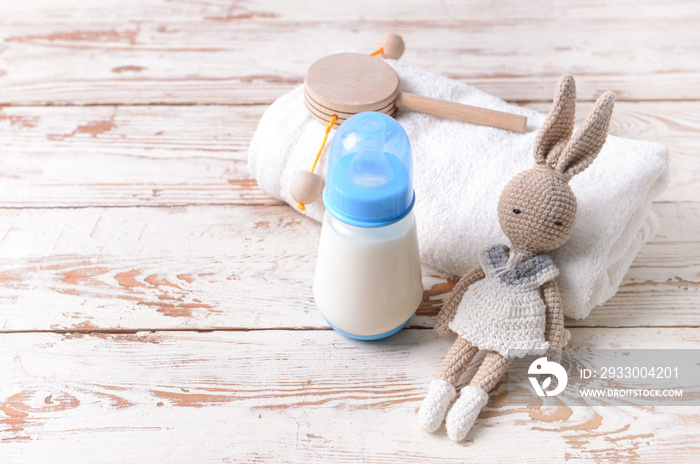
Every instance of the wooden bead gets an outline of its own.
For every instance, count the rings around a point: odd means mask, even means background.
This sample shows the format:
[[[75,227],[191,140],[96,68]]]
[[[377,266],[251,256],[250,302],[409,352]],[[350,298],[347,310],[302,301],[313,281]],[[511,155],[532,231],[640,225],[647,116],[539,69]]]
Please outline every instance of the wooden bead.
[[[397,34],[389,33],[380,37],[377,43],[377,49],[382,48],[383,52],[382,54],[384,58],[395,59],[399,59],[403,54],[405,50],[405,44],[401,36]]]
[[[297,171],[294,175],[290,187],[290,193],[293,199],[298,202],[304,204],[309,204],[314,202],[320,198],[324,185],[324,181],[320,176],[308,171]]]

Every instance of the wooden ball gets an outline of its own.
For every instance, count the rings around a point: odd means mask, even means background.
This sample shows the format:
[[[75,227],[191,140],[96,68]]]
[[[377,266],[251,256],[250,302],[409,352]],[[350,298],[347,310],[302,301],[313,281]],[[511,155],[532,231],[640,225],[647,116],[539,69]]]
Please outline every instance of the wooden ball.
[[[290,187],[290,193],[293,199],[298,202],[304,204],[309,204],[314,202],[320,198],[324,187],[324,181],[320,176],[308,171],[297,171],[294,175]]]
[[[377,49],[382,48],[383,52],[382,54],[384,58],[395,59],[399,59],[403,54],[405,50],[405,44],[401,36],[397,34],[389,33],[380,37],[377,43]]]

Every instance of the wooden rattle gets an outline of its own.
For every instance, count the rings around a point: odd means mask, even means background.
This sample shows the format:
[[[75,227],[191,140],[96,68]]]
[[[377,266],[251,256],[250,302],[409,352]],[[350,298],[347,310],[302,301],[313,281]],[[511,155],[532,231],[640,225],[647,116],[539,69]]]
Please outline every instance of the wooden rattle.
[[[386,34],[378,40],[376,51],[369,55],[357,53],[343,53],[327,56],[315,62],[307,71],[304,86],[304,98],[307,109],[314,118],[327,125],[324,139],[310,171],[297,171],[292,181],[290,192],[300,210],[305,210],[304,205],[317,200],[323,189],[323,180],[313,172],[324,146],[331,127],[337,126],[353,115],[367,111],[381,112],[393,117],[398,108],[416,111],[482,125],[505,129],[521,133],[525,131],[527,117],[417,95],[399,91],[399,75],[378,56],[398,60],[405,50],[403,39],[398,34]]]
[[[303,211],[305,210],[305,204],[313,203],[321,196],[324,185],[324,180],[313,172],[325,145],[330,130],[338,119],[338,115],[332,115],[321,122],[330,121],[326,125],[323,140],[309,171],[297,171],[294,176],[290,188],[290,193],[292,197],[296,202],[296,206]],[[380,55],[385,58],[394,59],[399,59],[405,50],[405,45],[401,36],[396,34],[389,33],[381,36],[377,43],[377,49],[369,55],[374,56]]]
[[[365,111],[381,112],[393,116],[398,108],[406,109],[483,125],[505,129],[517,132],[524,132],[527,119],[523,116],[466,105],[399,91],[399,77],[392,67],[377,57],[356,53],[341,53],[322,58],[313,64],[307,72],[304,86],[305,94],[305,103],[310,113],[321,122],[326,123],[332,115],[338,115],[337,126],[353,115]]]

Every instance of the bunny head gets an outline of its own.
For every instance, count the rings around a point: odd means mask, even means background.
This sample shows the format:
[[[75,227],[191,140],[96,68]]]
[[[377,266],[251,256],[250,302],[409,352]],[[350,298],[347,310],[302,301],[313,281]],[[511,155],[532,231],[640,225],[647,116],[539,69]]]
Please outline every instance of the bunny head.
[[[566,74],[559,80],[552,108],[536,139],[534,146],[535,166],[531,169],[520,173],[508,183],[501,194],[498,204],[498,215],[501,228],[510,241],[512,248],[520,252],[536,254],[553,250],[564,244],[570,236],[574,226],[577,207],[576,198],[568,183],[572,176],[581,172],[593,162],[605,142],[615,99],[614,93],[606,92],[598,99],[587,118],[573,137],[576,97],[575,81],[570,74]]]

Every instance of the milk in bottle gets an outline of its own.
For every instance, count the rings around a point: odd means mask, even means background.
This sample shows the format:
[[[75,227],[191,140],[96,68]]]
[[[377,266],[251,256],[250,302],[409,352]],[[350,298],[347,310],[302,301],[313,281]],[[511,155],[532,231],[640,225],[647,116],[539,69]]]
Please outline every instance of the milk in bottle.
[[[376,339],[386,337],[398,331],[406,324],[417,308],[422,298],[422,285],[415,217],[412,210],[415,199],[412,184],[412,162],[410,144],[403,128],[391,117],[381,113],[367,112],[353,116],[343,123],[335,134],[330,148],[327,181],[322,198],[326,207],[319,246],[314,281],[314,297],[320,312],[332,327],[347,336],[360,339]]]

